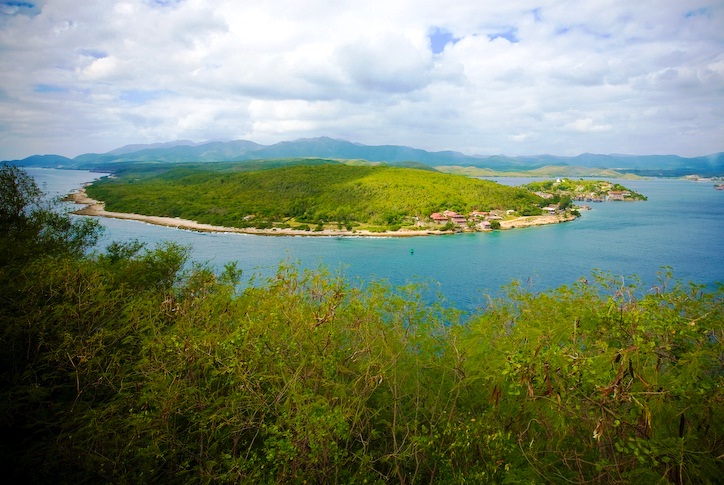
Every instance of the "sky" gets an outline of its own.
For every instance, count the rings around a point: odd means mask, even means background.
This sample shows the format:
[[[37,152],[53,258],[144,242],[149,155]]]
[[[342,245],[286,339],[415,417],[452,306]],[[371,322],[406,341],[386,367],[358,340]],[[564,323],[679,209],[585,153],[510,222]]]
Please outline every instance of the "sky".
[[[263,144],[325,135],[369,145],[405,145],[428,150],[455,150],[471,155],[576,155],[582,153],[668,154],[699,156],[724,151],[724,0],[705,0],[353,0],[44,0],[36,1],[0,1],[0,161],[50,153],[72,157],[86,152],[102,153],[127,144],[174,141],[249,140]]]

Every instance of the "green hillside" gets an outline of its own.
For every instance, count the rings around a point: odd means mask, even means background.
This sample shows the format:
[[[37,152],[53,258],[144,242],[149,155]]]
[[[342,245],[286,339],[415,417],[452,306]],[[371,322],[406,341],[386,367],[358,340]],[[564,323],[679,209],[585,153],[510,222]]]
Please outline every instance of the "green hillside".
[[[450,210],[466,214],[475,210],[512,209],[524,214],[537,214],[543,199],[523,189],[504,186],[493,182],[411,168],[365,165],[349,165],[329,160],[313,159],[284,166],[258,164],[211,164],[177,167],[166,171],[128,172],[95,183],[86,190],[92,198],[106,202],[106,209],[110,211],[183,218],[205,223],[233,227],[295,227],[299,225],[318,224],[351,227],[374,226],[390,229],[414,223],[415,219],[427,219],[433,212]]]

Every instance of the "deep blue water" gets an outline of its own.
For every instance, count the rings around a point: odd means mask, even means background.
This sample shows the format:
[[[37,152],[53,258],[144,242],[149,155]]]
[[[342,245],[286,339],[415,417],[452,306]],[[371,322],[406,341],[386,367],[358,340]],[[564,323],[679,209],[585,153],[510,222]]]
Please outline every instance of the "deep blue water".
[[[395,285],[417,282],[429,283],[432,292],[438,291],[457,308],[470,311],[485,304],[485,295],[498,293],[501,287],[515,280],[538,290],[545,290],[590,277],[594,271],[604,271],[625,279],[637,276],[645,287],[655,284],[662,267],[671,267],[676,279],[713,286],[724,281],[724,191],[715,191],[711,183],[669,179],[620,181],[624,185],[647,196],[647,202],[611,202],[590,204],[593,210],[582,212],[582,217],[571,223],[484,233],[408,238],[275,237],[231,234],[199,233],[129,221],[101,219],[106,231],[100,248],[112,241],[138,240],[152,246],[163,240],[171,240],[191,247],[192,259],[220,268],[229,261],[237,261],[247,277],[273,275],[281,261],[298,262],[302,267],[315,268],[322,264],[331,271],[342,270],[350,279],[384,279]],[[65,194],[98,176],[90,172],[28,169],[50,193]],[[531,179],[499,179],[502,184],[518,185]]]

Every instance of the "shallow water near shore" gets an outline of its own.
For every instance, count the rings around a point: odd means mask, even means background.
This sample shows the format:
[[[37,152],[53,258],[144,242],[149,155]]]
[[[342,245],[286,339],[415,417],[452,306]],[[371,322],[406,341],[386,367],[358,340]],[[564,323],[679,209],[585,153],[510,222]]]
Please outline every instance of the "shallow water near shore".
[[[619,181],[624,185],[647,196],[649,201],[590,203],[592,210],[582,212],[582,217],[569,223],[493,232],[409,238],[313,237],[274,237],[236,234],[202,233],[152,225],[135,221],[100,218],[105,231],[99,249],[113,241],[138,240],[152,246],[167,239],[190,247],[192,260],[220,268],[228,262],[237,261],[247,280],[253,275],[272,276],[282,261],[297,262],[304,268],[316,268],[323,265],[332,272],[340,270],[352,280],[384,279],[395,285],[417,282],[429,283],[431,299],[438,290],[455,308],[471,311],[486,304],[486,294],[498,295],[501,287],[515,280],[535,290],[543,291],[590,277],[595,270],[611,273],[628,283],[636,275],[646,290],[656,283],[662,266],[671,267],[675,278],[713,287],[724,280],[724,191],[714,190],[712,183],[670,179]],[[101,175],[92,172],[43,169],[26,169],[50,195],[64,195]],[[507,178],[497,180],[504,184],[519,185],[531,179]]]

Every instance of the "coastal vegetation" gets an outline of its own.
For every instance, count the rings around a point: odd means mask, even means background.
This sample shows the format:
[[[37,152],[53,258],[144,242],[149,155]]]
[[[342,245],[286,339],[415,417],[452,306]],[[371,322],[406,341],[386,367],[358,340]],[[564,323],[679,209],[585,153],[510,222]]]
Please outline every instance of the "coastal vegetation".
[[[240,288],[241,269],[232,263],[218,273],[203,265],[187,265],[187,250],[171,243],[148,249],[139,243],[112,243],[103,252],[89,252],[101,229],[87,218],[72,218],[43,203],[39,189],[21,170],[0,168],[0,233],[13,236],[0,239],[0,458],[6,479],[16,483],[187,482],[282,483],[716,483],[722,475],[724,447],[724,290],[676,281],[665,268],[653,289],[603,272],[548,292],[534,293],[513,281],[501,298],[491,298],[479,312],[464,314],[441,300],[429,302],[420,286],[393,287],[375,280],[361,286],[327,270],[301,271],[295,264],[281,263],[276,275]]]
[[[509,210],[524,215],[540,215],[544,199],[524,189],[504,186],[494,182],[412,168],[318,159],[230,164],[208,164],[160,169],[152,164],[143,170],[131,169],[97,181],[86,189],[88,195],[94,199],[104,201],[108,211],[181,218],[219,226],[268,228],[331,228],[392,230],[435,226],[429,216],[435,212],[452,211],[467,215],[474,211]]]
[[[642,200],[646,200],[645,196],[629,189],[618,183],[601,180],[579,179],[562,179],[558,178],[553,180],[535,181],[524,185],[525,188],[542,196],[561,199],[566,198],[577,200],[592,200],[596,201],[609,200],[626,200],[631,201]]]

